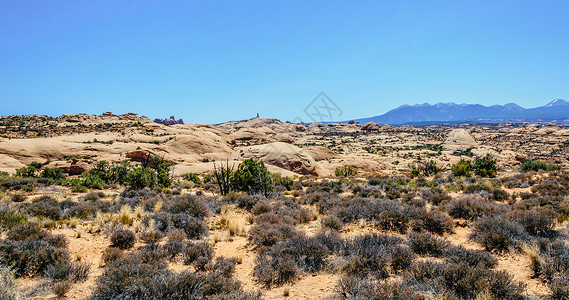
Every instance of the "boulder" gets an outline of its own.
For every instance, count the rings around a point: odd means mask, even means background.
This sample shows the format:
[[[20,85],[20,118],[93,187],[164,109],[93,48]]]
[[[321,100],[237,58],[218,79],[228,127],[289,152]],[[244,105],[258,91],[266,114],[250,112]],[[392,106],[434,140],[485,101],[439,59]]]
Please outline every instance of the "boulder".
[[[299,174],[308,175],[318,175],[319,169],[317,163],[311,156],[301,149],[293,145],[282,142],[276,142],[267,144],[252,146],[241,149],[233,153],[229,158],[231,160],[242,160],[252,158],[263,161],[264,162]]]
[[[365,124],[361,127],[361,130],[366,131],[379,131],[381,128],[381,126],[376,123],[372,122],[369,122]]]
[[[79,175],[90,170],[91,169],[90,165],[85,162],[74,160],[69,167],[64,167],[64,171],[70,175]]]
[[[147,162],[148,160],[152,155],[150,152],[141,150],[135,150],[137,151],[133,151],[127,154],[126,157],[131,159],[133,161],[143,162]]]

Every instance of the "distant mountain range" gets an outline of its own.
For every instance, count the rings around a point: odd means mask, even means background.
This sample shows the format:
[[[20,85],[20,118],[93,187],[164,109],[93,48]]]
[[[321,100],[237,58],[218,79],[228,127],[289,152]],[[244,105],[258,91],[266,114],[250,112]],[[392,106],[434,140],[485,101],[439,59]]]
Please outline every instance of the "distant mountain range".
[[[364,124],[368,122],[374,122],[380,124],[401,125],[405,124],[414,125],[423,125],[443,123],[460,123],[464,122],[487,123],[520,122],[548,122],[569,124],[569,102],[561,99],[556,99],[544,106],[534,108],[526,109],[514,103],[510,103],[503,105],[484,106],[479,104],[438,103],[433,105],[427,103],[412,105],[404,105],[394,109],[382,115],[367,118],[355,119],[354,121]]]

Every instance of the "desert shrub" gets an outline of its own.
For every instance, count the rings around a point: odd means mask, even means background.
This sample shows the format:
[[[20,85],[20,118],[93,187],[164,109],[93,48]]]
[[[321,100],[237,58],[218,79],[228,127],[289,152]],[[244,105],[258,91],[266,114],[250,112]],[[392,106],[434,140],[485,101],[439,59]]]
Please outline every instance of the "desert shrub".
[[[134,232],[130,230],[126,229],[117,229],[112,233],[111,238],[111,243],[112,247],[115,247],[121,249],[129,249],[133,247],[135,243],[136,237]]]
[[[56,296],[57,299],[64,299],[66,298],[66,294],[70,291],[72,286],[71,282],[67,281],[61,281],[53,283],[51,287],[53,292]]]
[[[289,224],[277,223],[262,223],[254,225],[250,229],[248,238],[259,250],[263,250],[263,248],[270,247],[277,243],[301,234],[300,232],[296,230],[293,226]]]
[[[258,202],[263,201],[264,197],[260,195],[242,195],[237,198],[237,206],[240,208],[250,211]]]
[[[205,242],[194,242],[196,243],[189,242],[186,247],[184,254],[184,264],[188,265],[192,264],[196,265],[197,264],[203,264],[203,268],[212,259],[214,254],[214,250],[209,243]]]
[[[414,261],[416,257],[415,253],[408,247],[404,245],[399,245],[394,247],[391,251],[391,266],[394,271],[399,271],[408,269]]]
[[[4,206],[0,206],[0,228],[3,228],[10,229],[15,226],[21,224],[25,223],[27,221],[27,217],[24,215],[13,210],[10,207],[2,205]]]
[[[295,225],[299,223],[293,218],[289,216],[280,216],[272,212],[268,213],[266,213],[253,217],[254,223],[259,224],[264,223],[277,224],[282,223],[286,224]]]
[[[27,239],[19,241],[10,240],[0,242],[0,263],[13,266],[17,276],[32,276],[43,273],[48,266],[61,263],[67,263],[69,260],[69,254],[65,249],[60,247],[49,242],[49,239],[42,240]]]
[[[551,299],[557,300],[568,299],[569,299],[569,274],[563,274],[556,276],[548,283],[548,287],[551,292]]]
[[[275,256],[288,256],[293,259],[300,269],[308,273],[314,273],[322,270],[326,263],[326,259],[328,255],[328,248],[315,238],[307,238],[303,236],[295,236],[285,241],[272,246],[268,252],[268,255]]]
[[[344,177],[355,176],[357,173],[355,166],[349,165],[342,165],[344,166],[340,166],[335,169],[335,176],[340,177]]]
[[[183,229],[186,235],[190,239],[196,239],[200,238],[206,234],[208,230],[206,223],[201,219],[194,217],[182,213],[180,214],[172,214],[172,224],[173,228]]]
[[[251,211],[254,215],[258,215],[268,213],[272,211],[272,206],[266,201],[259,201],[252,207]]]
[[[414,176],[430,176],[435,175],[442,171],[442,169],[438,167],[435,161],[431,160],[426,161],[422,160],[416,160],[409,165],[411,169],[411,175]]]
[[[232,277],[235,267],[236,259],[234,258],[227,258],[222,256],[216,258],[215,263],[212,264],[211,261],[206,267],[206,269],[210,271],[215,273],[220,274],[226,277]]]
[[[16,203],[25,201],[27,197],[23,195],[18,193],[19,194],[14,194],[11,198],[10,200],[13,202],[17,202]]]
[[[525,289],[522,283],[514,282],[511,276],[505,271],[493,271],[483,267],[479,267],[473,268],[469,267],[465,264],[451,264],[445,269],[443,277],[445,286],[454,292],[454,294],[463,299],[475,299],[477,295],[485,291],[489,292],[492,296],[498,299],[525,299]]]
[[[492,188],[489,186],[485,184],[471,184],[464,187],[463,192],[466,194],[483,194],[481,195],[487,194],[492,192]]]
[[[78,262],[73,262],[71,263],[62,263],[51,265],[47,267],[45,272],[45,276],[55,281],[66,281],[75,282],[84,281],[87,277],[89,273],[92,266],[90,263]]]
[[[333,215],[329,215],[331,216],[327,216],[322,219],[322,225],[325,227],[330,228],[336,230],[340,230],[342,226],[343,225],[341,220],[337,217]]]
[[[450,262],[458,264],[460,263],[464,263],[471,267],[475,267],[479,266],[487,268],[493,268],[498,264],[498,260],[488,252],[481,250],[474,250],[466,249],[460,245],[455,247],[450,247],[444,250],[444,255],[446,260]]]
[[[199,197],[191,195],[185,195],[171,199],[168,203],[166,210],[172,213],[186,213],[194,217],[199,218],[206,218],[209,214],[209,209],[207,206]]]
[[[469,220],[474,220],[486,215],[492,215],[500,212],[501,211],[500,207],[495,204],[481,198],[477,197],[467,196],[462,196],[464,197],[455,198],[445,205],[448,214],[454,218],[459,218]]]
[[[277,215],[282,218],[289,218],[294,220],[293,224],[302,223],[306,223],[314,219],[314,215],[310,210],[303,208],[296,202],[290,199],[284,199],[278,200],[273,202],[273,206],[272,211]]]
[[[92,201],[90,202],[82,202],[75,204],[75,203],[71,206],[64,210],[63,218],[66,219],[73,218],[73,217],[81,219],[88,219],[96,216],[97,211],[102,210],[104,204],[99,201]]]
[[[26,212],[28,215],[32,216],[49,218],[55,220],[60,220],[62,216],[62,213],[59,205],[55,199],[49,197],[44,200],[40,199],[31,203],[25,203],[25,205],[22,205],[22,210]]]
[[[394,248],[402,243],[402,239],[396,237],[383,234],[367,234],[365,235],[356,237],[347,242],[344,249],[345,259],[345,263],[342,268],[345,273],[351,276],[355,276],[365,278],[370,278],[383,279],[389,277],[390,267],[390,253]]]
[[[208,231],[206,223],[200,218],[195,217],[191,216],[186,213],[170,213],[160,211],[162,212],[155,213],[153,216],[149,217],[155,221],[156,229],[162,232],[165,232],[172,229],[182,229],[185,233],[188,238],[192,239],[196,239],[200,238],[205,235]],[[149,218],[142,221],[147,225],[149,224]]]
[[[411,233],[409,236],[408,241],[410,248],[416,253],[420,255],[428,255],[436,257],[440,257],[443,256],[445,249],[450,246],[450,242],[445,239],[435,236],[429,233]]]
[[[545,181],[545,179],[542,183],[532,186],[531,191],[538,194],[542,196],[550,196],[548,197],[562,196],[566,195],[568,193],[568,189],[567,186],[561,184],[557,181],[555,180],[551,180]]]
[[[269,172],[263,162],[251,158],[245,160],[239,164],[236,170],[231,175],[231,181],[234,190],[246,192],[250,194],[261,194],[268,197],[274,187],[274,183]]]
[[[426,297],[417,293],[411,288],[399,282],[395,282],[364,280],[356,277],[346,276],[340,279],[336,287],[337,299],[369,299],[378,300],[382,299],[393,300],[424,300]]]
[[[541,276],[544,280],[551,281],[555,276],[566,273],[569,268],[569,247],[561,240],[537,239],[537,253],[531,253],[530,258],[532,261],[532,268],[536,276]]]
[[[41,228],[38,224],[32,223],[24,223],[14,227],[7,232],[6,237],[7,241],[14,241],[37,240],[43,240],[56,247],[63,248],[67,247],[67,241],[64,235],[60,234],[58,235],[54,235],[47,231]]]
[[[124,253],[121,249],[113,247],[108,247],[103,251],[101,260],[106,264],[109,264],[124,257]]]
[[[274,245],[267,251],[257,257],[253,274],[260,283],[267,287],[277,286],[294,281],[302,271],[309,273],[314,273],[319,271],[327,264],[326,259],[328,255],[328,248],[315,238],[308,238],[301,236],[297,236]]]
[[[522,163],[521,168],[522,172],[535,171],[544,170],[546,171],[550,169],[549,165],[546,162],[534,160],[526,160]]]
[[[292,282],[299,276],[301,272],[292,258],[288,257],[271,256],[264,254],[259,254],[255,260],[255,266],[253,271],[253,275],[259,283],[261,283],[264,287],[269,288]]]
[[[486,156],[480,158],[476,158],[476,159],[473,166],[473,170],[475,171],[476,175],[483,177],[495,177],[497,172],[497,165],[496,161],[490,154],[486,154]]]
[[[140,239],[146,243],[157,243],[163,238],[165,234],[161,231],[151,227],[147,227],[141,232],[140,233]]]
[[[497,201],[505,201],[509,199],[509,194],[505,191],[501,189],[493,189],[492,191],[491,198],[492,200]]]
[[[554,229],[557,222],[557,217],[556,213],[552,210],[548,208],[534,208],[527,210],[516,210],[512,211],[509,215],[511,219],[519,223],[524,227],[525,231],[532,235],[536,236],[545,237],[554,237],[556,233]]]
[[[167,258],[167,254],[163,247],[157,243],[149,243],[137,249],[139,250],[132,255],[139,262],[152,264],[157,263],[161,263]]]
[[[421,194],[421,197],[425,200],[433,204],[434,205],[438,205],[442,203],[448,202],[452,198],[446,192],[439,188],[432,188],[424,190]]]
[[[488,251],[507,252],[513,247],[518,245],[520,241],[524,239],[525,233],[523,228],[519,223],[510,221],[501,217],[484,217],[476,222],[474,225],[473,231],[470,236],[470,239],[479,243]]]
[[[178,254],[183,253],[186,249],[187,244],[185,243],[186,235],[184,231],[179,229],[170,230],[167,234],[167,241],[164,246],[164,249],[169,259],[174,259]]]
[[[471,176],[471,172],[473,168],[471,163],[470,161],[465,159],[461,159],[457,164],[452,165],[452,171],[454,176],[462,176],[469,177]]]
[[[413,227],[414,230],[425,230],[435,234],[442,235],[446,233],[452,233],[454,228],[454,221],[446,214],[435,209],[429,210],[423,209],[419,210],[418,217],[411,222],[414,222]]]
[[[322,245],[326,246],[329,251],[333,253],[338,253],[342,251],[344,247],[344,241],[338,232],[334,230],[324,230],[317,233],[314,238],[319,241]]]
[[[447,267],[446,263],[439,262],[429,259],[425,260],[418,260],[412,263],[405,273],[403,274],[406,282],[424,284],[428,284],[432,286],[436,286],[436,281],[444,275],[445,270]]]
[[[139,262],[127,255],[125,258],[116,260],[105,268],[102,275],[98,277],[95,289],[92,294],[91,299],[114,299],[118,298],[129,299],[159,299],[162,294],[164,287],[164,280],[170,277],[171,273],[165,269],[165,265],[161,264],[151,264]]]
[[[21,293],[19,289],[18,285],[15,279],[15,273],[12,269],[2,265],[0,265],[0,299],[5,300],[17,300],[22,299]]]

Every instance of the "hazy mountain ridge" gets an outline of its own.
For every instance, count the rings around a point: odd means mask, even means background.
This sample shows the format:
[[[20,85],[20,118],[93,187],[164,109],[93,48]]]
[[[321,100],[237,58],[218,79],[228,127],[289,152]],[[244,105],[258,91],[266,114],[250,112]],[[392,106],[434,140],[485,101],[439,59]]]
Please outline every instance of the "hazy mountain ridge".
[[[394,109],[382,115],[367,118],[355,119],[354,121],[362,123],[373,122],[380,124],[388,124],[393,125],[410,124],[440,122],[544,122],[569,123],[569,102],[562,99],[555,99],[544,106],[527,109],[520,106],[514,103],[510,103],[503,105],[497,105],[487,106],[476,104],[439,103],[432,105],[428,103],[409,105],[404,105]]]

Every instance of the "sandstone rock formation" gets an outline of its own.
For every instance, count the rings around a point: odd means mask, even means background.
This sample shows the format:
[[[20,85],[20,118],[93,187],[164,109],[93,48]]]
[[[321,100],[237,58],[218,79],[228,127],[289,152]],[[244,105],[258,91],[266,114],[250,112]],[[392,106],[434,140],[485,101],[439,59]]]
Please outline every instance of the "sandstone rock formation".
[[[361,130],[366,131],[379,131],[381,128],[381,126],[373,122],[369,122],[365,124],[361,127]]]
[[[242,160],[252,158],[263,161],[264,162],[299,174],[308,175],[318,175],[318,167],[316,162],[311,156],[301,149],[293,145],[281,142],[276,142],[267,144],[252,146],[241,149],[232,154],[229,158],[231,160]]]
[[[447,146],[466,146],[475,147],[479,145],[476,141],[468,131],[464,129],[460,128],[459,129],[455,129],[450,132],[447,137],[444,143],[446,147]]]

